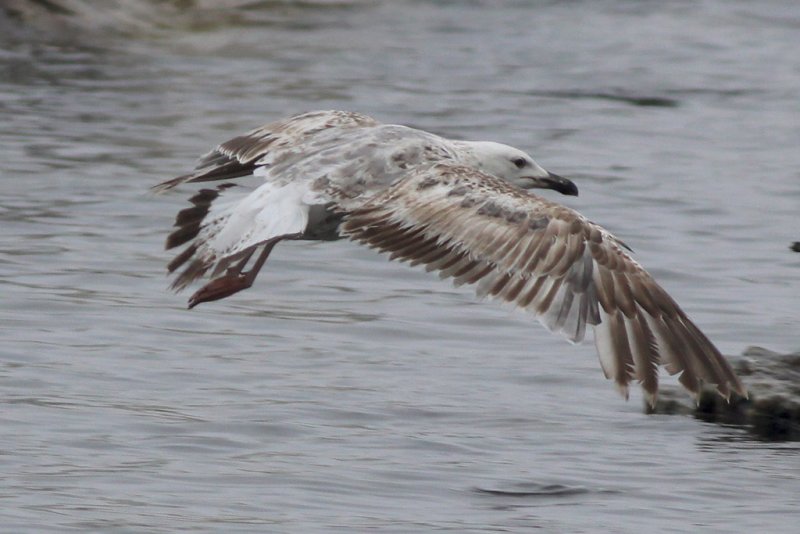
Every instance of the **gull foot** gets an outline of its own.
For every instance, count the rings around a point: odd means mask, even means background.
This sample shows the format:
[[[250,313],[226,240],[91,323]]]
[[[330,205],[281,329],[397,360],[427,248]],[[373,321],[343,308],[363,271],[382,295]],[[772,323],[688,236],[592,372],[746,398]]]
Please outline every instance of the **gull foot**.
[[[190,309],[201,303],[222,299],[252,286],[252,277],[239,273],[231,273],[211,281],[205,285],[192,295],[188,302],[188,308]]]

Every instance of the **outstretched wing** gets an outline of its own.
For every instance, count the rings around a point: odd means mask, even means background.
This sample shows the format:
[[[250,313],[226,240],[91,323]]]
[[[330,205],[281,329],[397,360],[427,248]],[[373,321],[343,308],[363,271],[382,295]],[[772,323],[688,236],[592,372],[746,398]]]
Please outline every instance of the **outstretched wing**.
[[[607,378],[613,378],[626,398],[630,381],[639,380],[650,403],[654,404],[658,386],[658,365],[664,365],[670,374],[681,373],[679,381],[696,396],[702,380],[715,385],[720,394],[728,398],[731,390],[746,396],[745,389],[723,356],[663,289],[623,249],[619,240],[571,209],[538,197],[502,180],[468,167],[438,164],[417,171],[346,215],[341,231],[349,237],[414,265],[425,264],[428,271],[437,270],[442,278],[451,277],[456,284],[477,284],[479,294],[501,299],[536,314],[544,325],[576,342],[583,338],[587,324],[593,325],[601,365]]]
[[[283,120],[273,122],[240,136],[235,137],[221,144],[201,158],[193,172],[166,181],[153,187],[154,192],[162,192],[188,182],[202,182],[235,179],[253,174],[257,167],[278,161],[290,153],[302,153],[305,144],[328,132],[375,126],[381,124],[368,116],[354,112],[330,110],[308,112]]]

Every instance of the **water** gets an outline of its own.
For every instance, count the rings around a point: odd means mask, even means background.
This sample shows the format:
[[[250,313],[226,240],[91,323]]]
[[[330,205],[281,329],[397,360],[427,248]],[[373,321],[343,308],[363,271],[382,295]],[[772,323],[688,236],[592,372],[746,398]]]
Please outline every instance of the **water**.
[[[625,404],[602,377],[592,345],[572,346],[546,333],[533,319],[489,303],[347,242],[281,244],[253,289],[224,301],[185,311],[185,296],[166,292],[164,237],[186,193],[152,197],[147,187],[186,170],[208,147],[263,122],[307,109],[350,108],[451,136],[502,141],[530,151],[545,167],[576,179],[582,196],[562,199],[618,234],[726,354],[739,354],[750,344],[785,352],[799,349],[798,256],[787,249],[799,236],[800,12],[797,3],[697,2],[438,2],[264,2],[194,3],[121,2],[106,10],[70,0],[76,15],[0,23],[0,251],[0,419],[0,530],[11,532],[71,531],[168,532],[492,531],[597,532],[795,532],[800,521],[798,444],[754,442],[745,432],[683,417],[644,416],[638,392]]]

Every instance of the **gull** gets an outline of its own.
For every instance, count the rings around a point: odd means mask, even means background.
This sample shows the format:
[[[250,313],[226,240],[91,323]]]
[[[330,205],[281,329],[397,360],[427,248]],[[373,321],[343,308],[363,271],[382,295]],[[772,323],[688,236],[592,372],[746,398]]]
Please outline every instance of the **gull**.
[[[208,274],[211,279],[189,299],[189,307],[229,296],[250,287],[276,244],[283,240],[333,240],[346,237],[413,265],[421,265],[458,285],[474,285],[478,295],[506,302],[533,314],[545,327],[577,344],[591,325],[602,370],[627,400],[630,382],[640,383],[648,404],[655,406],[660,365],[696,397],[703,383],[712,384],[726,400],[733,392],[746,397],[746,390],[725,358],[660,285],[633,259],[624,243],[574,210],[530,192],[537,188],[578,195],[574,182],[544,170],[528,153],[500,143],[452,140],[414,128],[381,123],[368,116],[349,111],[314,111],[276,121],[224,142],[202,157],[194,171],[154,186],[157,193],[188,183],[221,182],[213,188],[202,188],[190,198],[192,206],[178,212],[166,249],[187,245],[167,266],[169,273],[177,273],[171,288],[178,291]],[[245,185],[247,176],[258,180],[254,188]]]

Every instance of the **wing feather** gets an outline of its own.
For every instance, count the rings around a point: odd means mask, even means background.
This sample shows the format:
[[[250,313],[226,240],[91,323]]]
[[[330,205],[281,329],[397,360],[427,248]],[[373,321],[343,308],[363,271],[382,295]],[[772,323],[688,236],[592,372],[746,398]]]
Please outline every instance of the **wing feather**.
[[[672,299],[626,252],[623,244],[606,231],[570,209],[531,194],[507,182],[468,167],[438,164],[417,169],[382,193],[347,211],[340,231],[352,239],[391,254],[391,258],[425,265],[428,271],[439,271],[441,278],[452,278],[456,284],[476,284],[479,296],[491,296],[535,313],[544,325],[576,342],[583,339],[587,325],[593,326],[602,369],[626,397],[631,380],[639,381],[649,403],[655,402],[658,386],[658,367],[663,364],[691,393],[697,393],[701,380],[715,385],[725,398],[732,390],[746,396],[745,389],[721,354]]]
[[[378,121],[361,113],[333,110],[309,112],[267,124],[240,136],[235,137],[221,144],[200,159],[194,171],[163,182],[153,187],[154,192],[163,192],[184,183],[228,180],[252,175],[258,166],[264,166],[289,154],[304,153],[303,146],[318,139],[326,133],[380,125]]]

